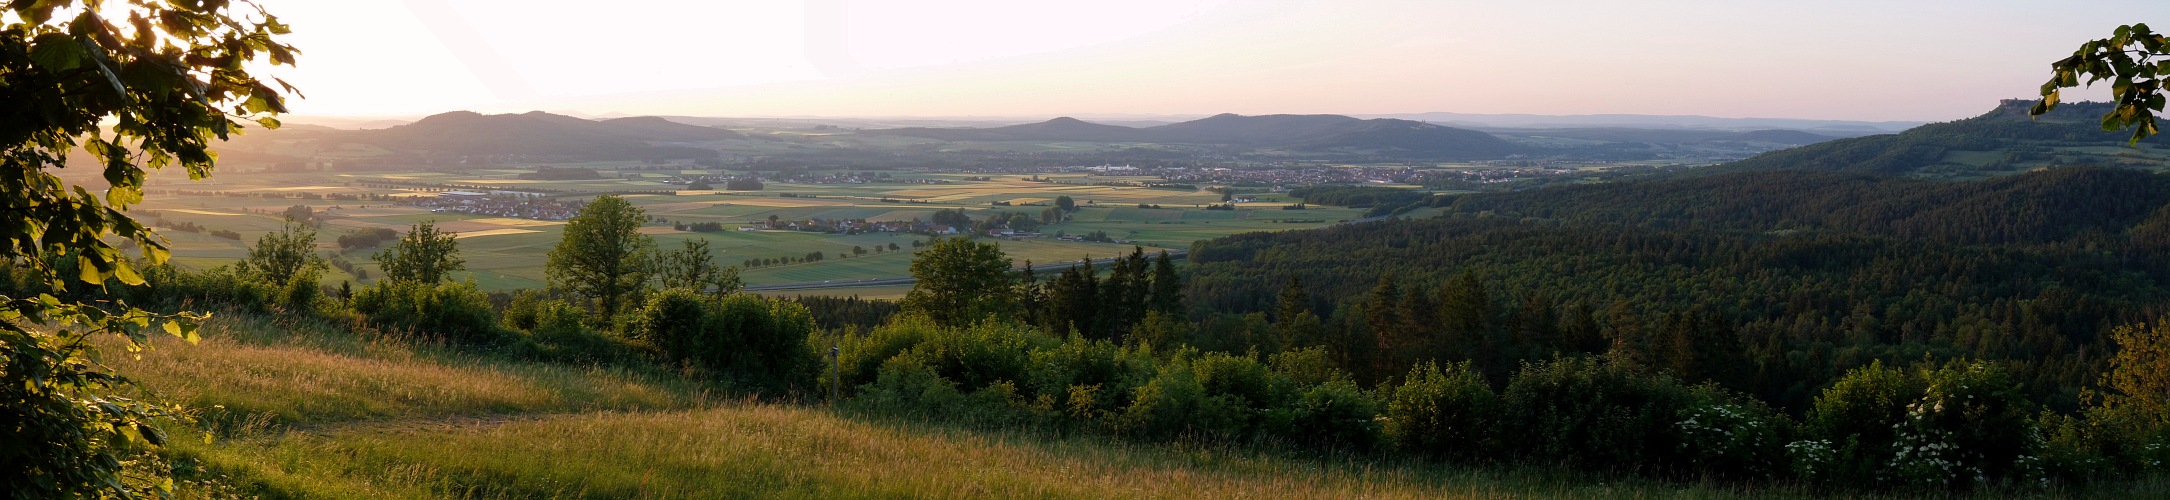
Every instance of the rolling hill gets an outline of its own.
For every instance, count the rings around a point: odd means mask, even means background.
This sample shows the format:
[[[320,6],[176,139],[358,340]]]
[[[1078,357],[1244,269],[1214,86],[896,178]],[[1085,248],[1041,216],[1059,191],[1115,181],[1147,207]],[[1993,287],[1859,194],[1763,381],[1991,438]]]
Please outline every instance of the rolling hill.
[[[622,160],[684,158],[710,158],[718,155],[714,150],[677,146],[657,146],[652,142],[699,142],[741,139],[745,136],[728,130],[675,123],[651,116],[595,121],[541,112],[490,115],[461,111],[430,116],[410,124],[381,129],[327,134],[328,140],[368,144],[395,151],[467,155],[502,155],[589,160]]]
[[[2064,104],[2051,114],[2032,120],[2026,113],[2030,100],[2007,100],[1983,115],[1961,120],[1924,125],[1896,134],[1876,135],[1829,141],[1765,154],[1719,167],[1725,170],[1748,171],[1791,170],[1865,172],[1910,175],[1974,176],[2011,174],[2039,167],[2074,165],[2145,167],[2170,167],[2170,139],[2160,135],[2141,143],[2142,148],[2126,148],[2127,132],[2102,131],[2096,123],[2111,104],[2086,102]]]

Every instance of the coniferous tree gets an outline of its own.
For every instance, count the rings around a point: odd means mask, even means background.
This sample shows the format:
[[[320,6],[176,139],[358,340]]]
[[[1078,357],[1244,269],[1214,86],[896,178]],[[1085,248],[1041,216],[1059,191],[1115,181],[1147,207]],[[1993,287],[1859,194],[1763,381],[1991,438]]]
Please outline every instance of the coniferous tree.
[[[1164,250],[1155,259],[1152,272],[1151,310],[1170,315],[1180,316],[1184,311],[1181,292],[1183,284],[1168,252]]]

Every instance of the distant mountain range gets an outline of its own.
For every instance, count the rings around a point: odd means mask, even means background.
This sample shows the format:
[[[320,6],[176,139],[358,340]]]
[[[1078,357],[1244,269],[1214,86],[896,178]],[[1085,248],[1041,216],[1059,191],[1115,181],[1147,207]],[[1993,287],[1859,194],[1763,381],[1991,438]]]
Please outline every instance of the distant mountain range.
[[[1773,129],[1801,130],[1841,136],[1896,132],[1925,124],[1917,121],[1867,121],[1770,118],[1726,118],[1690,115],[1648,115],[1626,114],[1559,115],[1507,114],[1475,114],[1440,112],[1357,116],[1370,118],[1393,118],[1437,123],[1470,128],[1610,128],[1665,129],[1697,129],[1743,131]]]
[[[596,160],[619,160],[689,158],[711,158],[719,155],[711,149],[653,144],[658,143],[686,143],[746,139],[742,134],[724,129],[676,123],[656,117],[632,117],[596,121],[541,112],[489,115],[460,111],[429,116],[413,123],[383,129],[332,132],[339,141],[374,145],[396,151],[428,152],[464,155],[518,155]]]
[[[1043,122],[986,128],[944,128],[914,127],[861,131],[865,134],[905,136],[950,141],[1045,141],[1124,142],[1229,145],[1313,151],[1370,152],[1447,159],[1490,159],[1531,152],[1531,148],[1512,143],[1482,132],[1404,120],[1384,119],[1369,120],[1337,115],[1274,115],[1250,116],[1223,114],[1200,119],[1156,126],[1138,128],[1093,123],[1064,116]]]
[[[2066,103],[2050,114],[2038,118],[2027,116],[2032,100],[2006,100],[1990,111],[1972,118],[1924,125],[1898,133],[1834,140],[1768,153],[1719,167],[1728,170],[1797,170],[1915,174],[1929,172],[1965,173],[1978,172],[1994,174],[2056,164],[2097,164],[2101,166],[2163,166],[2162,153],[2123,147],[2117,154],[2103,155],[2071,150],[2074,146],[2125,146],[2130,132],[2101,131],[2098,120],[2113,105],[2093,102]],[[2170,136],[2158,135],[2143,143],[2159,147],[2170,146]]]

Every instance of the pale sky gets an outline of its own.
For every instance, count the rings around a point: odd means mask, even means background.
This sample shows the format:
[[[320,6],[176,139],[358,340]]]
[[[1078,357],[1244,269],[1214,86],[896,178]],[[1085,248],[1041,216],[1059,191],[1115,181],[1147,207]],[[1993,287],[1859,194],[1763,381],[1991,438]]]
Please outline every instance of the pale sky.
[[[2002,98],[2028,97],[2047,76],[2046,65],[2120,24],[2151,21],[2170,29],[2170,2],[2155,0],[2083,1],[1729,0],[1686,1],[1114,0],[1072,1],[982,0],[255,0],[296,30],[288,40],[303,51],[299,67],[273,71],[308,95],[289,104],[301,115],[412,116],[455,110],[723,116],[973,116],[1048,117],[1062,115],[1269,113],[1379,114],[1428,112],[1566,114],[1622,113],[1863,120],[1947,120],[1980,114]]]

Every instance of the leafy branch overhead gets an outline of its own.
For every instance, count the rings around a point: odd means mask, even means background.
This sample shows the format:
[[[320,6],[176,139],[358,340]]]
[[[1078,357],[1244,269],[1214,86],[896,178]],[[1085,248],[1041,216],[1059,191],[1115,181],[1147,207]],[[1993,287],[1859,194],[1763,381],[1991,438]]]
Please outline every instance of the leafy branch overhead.
[[[239,132],[242,120],[277,128],[273,115],[285,112],[284,95],[296,90],[275,78],[269,84],[250,72],[251,63],[292,66],[299,51],[276,40],[290,29],[251,2],[222,0],[12,0],[0,8],[0,126],[0,259],[29,270],[54,294],[0,298],[0,402],[5,402],[10,445],[0,446],[0,495],[13,498],[130,497],[151,490],[169,496],[172,482],[122,474],[122,456],[165,441],[153,422],[176,412],[113,395],[129,382],[101,366],[89,335],[116,333],[130,352],[146,347],[148,328],[157,323],[165,332],[193,342],[201,313],[153,314],[121,303],[64,302],[69,283],[143,285],[146,279],[117,245],[127,240],[155,265],[170,256],[165,241],[124,211],[143,200],[147,170],[179,164],[194,180],[210,176],[215,156],[209,145]],[[53,174],[78,147],[95,159],[105,186],[73,185]]]
[[[2164,35],[2153,32],[2144,23],[2118,27],[2110,38],[2085,42],[2071,57],[2052,63],[2053,77],[2040,88],[2042,99],[2028,112],[2033,116],[2045,115],[2059,104],[2062,89],[2109,80],[2116,107],[2102,118],[2102,129],[2111,131],[2133,128],[2132,144],[2160,132],[2154,116],[2165,108],[2163,82],[2170,74],[2170,43]]]

